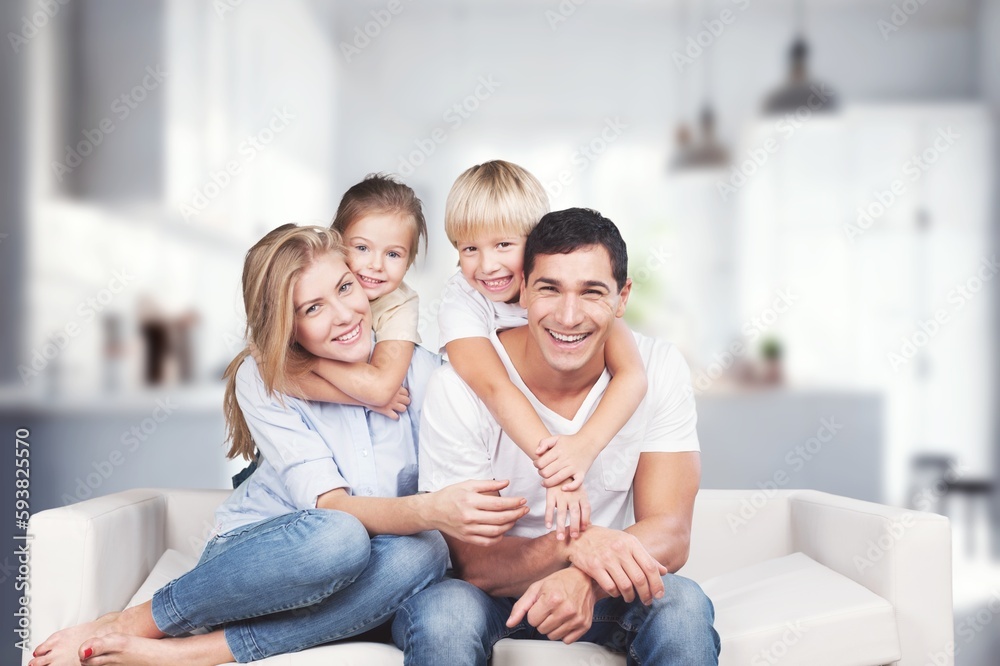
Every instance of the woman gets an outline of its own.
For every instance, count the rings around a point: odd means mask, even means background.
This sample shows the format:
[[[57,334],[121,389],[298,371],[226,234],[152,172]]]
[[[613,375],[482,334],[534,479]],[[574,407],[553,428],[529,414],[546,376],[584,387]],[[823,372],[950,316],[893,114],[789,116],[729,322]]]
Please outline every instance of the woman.
[[[308,402],[289,395],[315,358],[364,363],[371,352],[371,313],[367,298],[346,264],[340,236],[327,228],[284,225],[266,235],[247,254],[242,277],[248,341],[255,352],[242,351],[228,368],[225,406],[232,456],[259,453],[259,467],[217,511],[216,535],[208,541],[196,568],[157,591],[150,602],[56,633],[36,648],[31,666],[182,663],[193,665],[251,661],[357,635],[385,622],[402,602],[442,576],[448,551],[437,529],[463,541],[484,545],[494,542],[527,512],[523,499],[485,496],[508,485],[506,481],[463,482],[434,493],[416,495],[415,432],[424,385],[440,359],[418,347],[405,380],[413,403],[398,421],[370,413],[360,406]],[[214,632],[172,639],[209,626]]]

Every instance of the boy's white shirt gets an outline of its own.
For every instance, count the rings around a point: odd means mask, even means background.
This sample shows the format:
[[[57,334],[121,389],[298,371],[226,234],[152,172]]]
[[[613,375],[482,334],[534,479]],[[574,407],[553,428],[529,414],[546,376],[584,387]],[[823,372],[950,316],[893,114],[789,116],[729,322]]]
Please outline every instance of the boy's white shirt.
[[[545,492],[532,461],[507,436],[472,389],[465,384],[449,364],[437,369],[428,383],[420,427],[419,490],[432,491],[469,479],[510,479],[510,484],[500,495],[526,497],[530,512],[508,533],[512,536],[535,537],[544,535]],[[600,454],[583,481],[592,509],[592,524],[621,530],[635,522],[632,510],[632,483],[641,453],[701,451],[696,430],[696,414],[689,367],[677,347],[665,340],[647,337],[636,333],[635,337],[649,380],[648,392],[628,422]],[[595,410],[612,377],[606,369],[571,420],[564,418],[541,403],[527,388],[494,332],[489,337],[516,387],[524,393],[548,430],[554,434],[575,434]]]
[[[446,283],[441,296],[441,305],[439,309],[440,353],[444,353],[446,344],[457,339],[476,337],[487,338],[496,331],[522,326],[527,323],[527,311],[517,303],[498,303],[491,301],[473,287],[458,270]]]

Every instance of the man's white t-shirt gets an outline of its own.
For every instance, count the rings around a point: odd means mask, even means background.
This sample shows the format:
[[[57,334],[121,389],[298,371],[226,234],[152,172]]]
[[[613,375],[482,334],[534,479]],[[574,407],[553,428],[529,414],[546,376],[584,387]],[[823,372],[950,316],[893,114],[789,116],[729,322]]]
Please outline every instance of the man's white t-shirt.
[[[444,352],[445,345],[454,340],[475,337],[488,337],[496,330],[503,330],[525,325],[527,321],[526,310],[516,303],[493,302],[477,291],[459,271],[446,282],[441,295],[441,307],[439,315],[439,335],[440,353]]]
[[[545,491],[533,463],[501,429],[484,404],[448,364],[436,370],[427,385],[420,429],[419,464],[419,491],[433,491],[469,479],[510,479],[510,484],[500,495],[526,497],[530,512],[507,534],[529,538],[544,535]],[[700,451],[696,428],[696,412],[688,365],[677,348],[669,342],[634,333],[647,372],[648,392],[632,417],[598,457],[583,481],[592,510],[592,524],[621,530],[635,522],[632,506],[632,485],[640,453]],[[514,384],[524,393],[549,431],[554,434],[575,434],[593,413],[612,377],[606,369],[585,399],[574,419],[567,419],[547,408],[528,390],[495,333],[489,335]]]

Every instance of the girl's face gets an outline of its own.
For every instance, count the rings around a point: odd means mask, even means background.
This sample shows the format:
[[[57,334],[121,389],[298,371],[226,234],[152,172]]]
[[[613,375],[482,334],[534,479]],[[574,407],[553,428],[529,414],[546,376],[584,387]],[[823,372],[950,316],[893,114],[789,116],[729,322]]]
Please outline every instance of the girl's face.
[[[408,267],[415,223],[410,215],[393,212],[366,215],[349,225],[345,231],[344,240],[348,250],[348,263],[369,301],[394,291],[401,283]]]
[[[367,297],[344,261],[337,254],[328,254],[317,259],[300,275],[293,288],[294,326],[294,338],[305,350],[318,357],[347,362],[367,362],[371,347],[371,312]]]

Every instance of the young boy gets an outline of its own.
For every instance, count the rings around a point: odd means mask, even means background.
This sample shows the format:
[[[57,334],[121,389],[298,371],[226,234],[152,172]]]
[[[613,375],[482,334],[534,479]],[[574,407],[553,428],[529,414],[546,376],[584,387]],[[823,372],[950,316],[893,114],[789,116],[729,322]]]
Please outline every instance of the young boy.
[[[571,539],[589,524],[589,505],[582,485],[585,475],[601,451],[629,419],[645,395],[647,383],[644,367],[631,332],[619,319],[607,343],[606,364],[614,377],[595,413],[574,436],[552,437],[522,392],[513,384],[489,339],[490,332],[527,324],[526,311],[519,306],[524,245],[527,235],[549,209],[547,196],[540,182],[523,168],[498,159],[468,169],[455,182],[446,201],[445,232],[459,253],[459,270],[445,285],[439,318],[440,342],[455,370],[483,401],[506,433],[535,463],[547,489],[546,526],[551,529],[554,516],[558,540],[565,539],[568,513]]]

